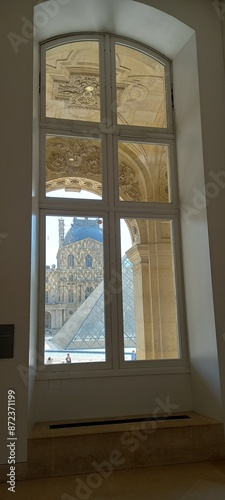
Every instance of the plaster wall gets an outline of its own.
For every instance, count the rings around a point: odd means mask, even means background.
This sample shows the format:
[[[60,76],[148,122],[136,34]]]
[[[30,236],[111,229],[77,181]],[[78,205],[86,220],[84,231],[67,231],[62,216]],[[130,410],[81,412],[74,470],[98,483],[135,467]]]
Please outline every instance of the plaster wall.
[[[26,448],[28,413],[28,385],[27,381],[29,337],[30,279],[31,221],[31,189],[32,167],[32,110],[33,78],[32,57],[33,47],[31,41],[23,45],[19,54],[15,53],[7,37],[8,32],[21,33],[21,16],[25,15],[32,20],[32,2],[26,0],[21,3],[14,1],[10,5],[6,2],[1,2],[0,7],[1,31],[0,40],[2,67],[2,75],[0,83],[1,107],[1,135],[0,202],[0,231],[1,235],[0,254],[1,265],[0,270],[1,295],[0,306],[0,317],[1,324],[11,323],[15,325],[14,359],[0,359],[0,429],[0,459],[1,463],[7,463],[8,452],[7,445],[7,391],[12,388],[16,393],[16,433],[18,437],[17,446],[17,459],[21,462],[26,461]],[[23,367],[25,371],[24,381],[19,374],[18,367]]]
[[[204,159],[203,159],[199,89],[195,36],[194,34],[174,60],[174,90],[176,118],[177,151],[180,203],[184,274],[188,335],[191,373],[191,382],[193,402],[193,409],[198,413],[208,415],[215,418],[222,417],[221,408],[221,389],[220,385],[213,299],[212,288],[206,204],[214,200],[208,199],[205,189]],[[215,186],[215,192],[220,191]]]
[[[37,118],[38,102],[33,103],[33,48],[32,25],[34,0],[9,1],[3,0],[0,5],[1,33],[1,60],[3,69],[0,84],[1,106],[0,230],[1,238],[0,250],[1,262],[0,274],[1,290],[0,312],[1,323],[15,323],[15,350],[13,359],[3,359],[0,363],[1,390],[0,422],[1,432],[0,463],[7,463],[7,389],[16,390],[17,412],[17,462],[26,461],[28,409],[30,423],[40,420],[76,418],[145,413],[152,411],[157,404],[156,399],[164,401],[168,395],[179,411],[193,410],[221,419],[224,394],[225,389],[220,387],[221,377],[225,381],[224,330],[224,273],[225,238],[223,234],[224,195],[222,187],[207,207],[207,213],[203,208],[190,229],[183,226],[182,233],[185,262],[185,283],[191,363],[191,372],[147,375],[98,378],[51,380],[38,379],[34,394],[34,380],[36,333],[35,321],[37,316],[35,287],[37,259],[32,253],[32,298],[30,303],[31,239],[32,205],[34,226],[33,251],[35,247],[36,223],[36,212],[35,185],[33,185],[33,205],[32,200],[32,161],[37,162]],[[180,171],[181,203],[192,203],[191,189],[204,185],[204,175],[207,184],[212,169],[223,170],[225,142],[223,136],[225,117],[224,72],[221,21],[211,0],[150,0],[145,2],[113,1],[60,1],[60,16],[64,11],[64,21],[60,25],[63,33],[79,30],[106,31],[132,37],[149,44],[174,60],[175,103],[182,108],[176,112],[178,144],[178,164]],[[34,50],[37,50],[38,38],[42,39],[59,33],[59,17],[49,14],[47,24],[39,30]],[[23,38],[16,51],[9,39],[9,33],[17,34]],[[150,35],[160,23],[163,35],[152,41]],[[30,363],[31,382],[29,394],[26,374]],[[31,316],[31,352],[30,361],[28,354]],[[35,117],[33,156],[32,151],[33,113]],[[182,25],[170,16],[175,16],[188,26]],[[76,16],[67,16],[72,8]],[[38,69],[37,65],[34,69],[35,81]],[[193,35],[193,29],[196,33],[196,45]],[[217,342],[219,346],[219,357],[217,353]],[[184,126],[185,138],[181,130]],[[217,327],[216,343],[215,323]],[[163,11],[170,15],[165,17]]]

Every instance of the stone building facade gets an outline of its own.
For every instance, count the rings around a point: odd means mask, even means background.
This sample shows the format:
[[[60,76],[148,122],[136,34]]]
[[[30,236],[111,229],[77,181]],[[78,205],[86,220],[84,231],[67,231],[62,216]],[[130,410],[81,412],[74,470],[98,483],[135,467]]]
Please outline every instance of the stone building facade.
[[[102,221],[97,219],[83,218],[74,217],[71,227],[64,237],[64,231],[65,226],[63,218],[59,219],[59,248],[57,254],[57,266],[46,266],[46,291],[45,296],[46,308],[45,323],[46,333],[55,334],[68,320],[100,283],[103,279],[103,231],[101,227]]]

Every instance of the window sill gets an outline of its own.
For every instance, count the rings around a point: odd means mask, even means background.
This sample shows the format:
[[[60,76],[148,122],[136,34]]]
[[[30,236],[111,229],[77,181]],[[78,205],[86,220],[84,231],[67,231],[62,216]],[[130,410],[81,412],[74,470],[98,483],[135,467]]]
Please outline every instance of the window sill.
[[[117,377],[143,376],[156,375],[173,374],[177,374],[190,373],[190,368],[188,365],[166,366],[158,366],[142,368],[135,368],[137,369],[130,368],[115,370],[111,369],[105,370],[107,369],[99,370],[101,369],[83,370],[77,370],[63,371],[60,367],[57,371],[48,370],[47,371],[45,367],[36,374],[36,380],[41,381],[45,380],[64,379],[92,378]]]

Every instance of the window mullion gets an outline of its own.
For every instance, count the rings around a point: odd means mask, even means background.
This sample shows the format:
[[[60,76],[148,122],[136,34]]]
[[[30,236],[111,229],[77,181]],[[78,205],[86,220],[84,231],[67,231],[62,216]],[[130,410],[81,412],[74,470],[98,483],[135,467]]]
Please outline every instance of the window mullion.
[[[178,225],[179,219],[178,190],[172,109],[170,96],[171,86],[170,62],[150,49],[127,39],[122,39],[109,35],[84,35],[48,42],[42,48],[41,75],[41,172],[40,179],[41,245],[40,284],[42,305],[40,315],[40,330],[44,331],[44,269],[44,214],[53,218],[74,216],[74,220],[96,217],[103,220],[103,259],[106,362],[100,367],[115,370],[132,367],[125,355],[124,347],[130,346],[130,330],[124,327],[124,317],[129,327],[127,303],[124,296],[126,277],[131,286],[130,270],[134,268],[135,282],[136,318],[133,323],[138,334],[139,352],[142,340],[140,330],[143,325],[144,339],[148,341],[151,333],[148,321],[148,309],[152,303],[156,328],[154,333],[157,343],[160,337],[158,323],[158,309],[168,307],[170,297],[166,290],[166,279],[172,281],[173,262],[169,254],[175,253],[174,265],[178,299],[182,294],[181,271],[179,267],[180,249]],[[46,193],[46,171],[49,190],[58,190],[64,179],[67,190],[79,191],[87,185],[87,191],[102,192],[102,198],[97,200],[72,198],[48,197]],[[165,349],[161,354],[155,348],[153,358],[149,355],[150,349],[147,345],[145,354],[139,356],[137,367],[148,367],[152,359],[162,361]],[[46,51],[77,41],[79,50],[73,46],[71,51],[62,47],[46,57]],[[99,363],[84,363],[80,369],[97,369]],[[94,320],[88,335],[96,340],[102,337],[95,334]],[[177,304],[178,316],[184,317],[182,310],[183,304]],[[90,290],[86,268],[82,280],[87,279],[87,295]],[[71,286],[69,282],[68,302],[73,302]],[[99,66],[97,59],[97,49],[92,46],[99,41]],[[131,242],[126,249],[127,239],[126,231],[130,232]],[[90,44],[84,49],[78,45],[83,41]],[[142,59],[150,55],[152,62],[148,64]],[[96,143],[102,144],[100,158]],[[166,100],[166,112],[159,113]],[[154,291],[152,299],[152,288],[147,284],[148,276]],[[168,351],[163,361],[170,362]],[[83,253],[77,266],[83,264]],[[184,331],[186,325],[180,324],[180,330]],[[156,283],[157,271],[161,282]],[[40,337],[42,351],[44,337]],[[86,267],[91,268],[86,258]],[[46,113],[46,91],[48,108]],[[93,149],[88,152],[91,142]],[[170,195],[165,195],[167,187]],[[55,157],[51,155],[51,146]],[[76,221],[71,225],[76,227]]]
[[[107,317],[110,317],[110,326],[106,334],[109,342],[109,334],[110,336],[110,352],[112,363],[113,369],[118,369],[119,365],[118,352],[118,334],[117,305],[118,281],[118,277],[116,269],[116,259],[115,236],[115,232],[114,215],[111,211],[109,215],[108,242],[107,240],[108,250],[107,254],[108,258],[108,263],[105,265],[108,266],[109,272],[109,277],[108,286],[105,291],[106,309]]]
[[[157,129],[157,130],[144,127],[142,127],[132,126],[128,127],[122,125],[118,126],[117,127],[117,134],[121,137],[129,138],[131,137],[142,138],[142,140],[161,140],[163,141],[174,140],[174,134],[172,133],[165,132],[165,130],[163,129]]]
[[[105,109],[105,115],[102,122],[102,131],[107,134],[112,133],[114,128],[113,125],[113,107],[112,84],[112,75],[111,52],[111,45],[110,36],[106,35],[104,41],[104,52],[105,74],[105,98],[106,102]]]
[[[109,239],[109,259],[110,279],[109,283],[110,297],[111,329],[112,366],[114,370],[119,370],[119,345],[118,332],[119,328],[118,319],[117,296],[120,291],[120,286],[121,280],[119,278],[116,255],[118,250],[117,246],[118,238],[118,228],[115,221],[115,201],[116,197],[115,188],[115,166],[116,158],[113,147],[113,138],[116,128],[116,121],[115,106],[116,100],[114,74],[114,69],[115,65],[114,60],[114,47],[110,36],[106,35],[105,40],[105,72],[106,84],[105,88],[106,94],[106,111],[107,111],[104,128],[106,133],[107,155],[107,162],[106,166],[108,183],[108,196],[109,218],[109,231],[108,235]]]
[[[46,112],[46,50],[45,46],[41,46],[43,47],[40,47],[41,70],[41,74],[39,78],[40,88],[40,119],[44,124]]]
[[[109,288],[107,292],[106,301],[110,296],[110,302],[108,305],[111,318],[111,326],[110,330],[111,338],[111,351],[113,367],[115,369],[119,369],[118,346],[118,338],[117,334],[118,330],[117,307],[118,276],[116,264],[116,242],[117,240],[114,216],[115,210],[115,186],[114,179],[115,163],[114,165],[115,158],[113,152],[113,139],[111,134],[106,135],[107,153],[107,159],[105,167],[107,171],[108,191],[108,205],[109,221],[108,242],[107,240],[108,248],[109,276]]]

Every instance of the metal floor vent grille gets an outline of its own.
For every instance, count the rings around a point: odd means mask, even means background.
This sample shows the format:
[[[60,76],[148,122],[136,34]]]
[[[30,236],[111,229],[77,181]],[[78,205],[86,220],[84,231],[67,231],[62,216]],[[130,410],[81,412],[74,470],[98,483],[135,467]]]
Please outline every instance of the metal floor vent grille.
[[[52,429],[75,428],[80,427],[95,426],[108,425],[128,423],[149,422],[153,421],[157,422],[162,421],[181,420],[188,419],[191,417],[187,415],[175,415],[173,416],[166,416],[168,417],[161,416],[157,417],[135,418],[127,419],[111,420],[97,421],[89,422],[91,421],[85,422],[79,422],[59,424],[53,424],[49,425],[49,428]]]

